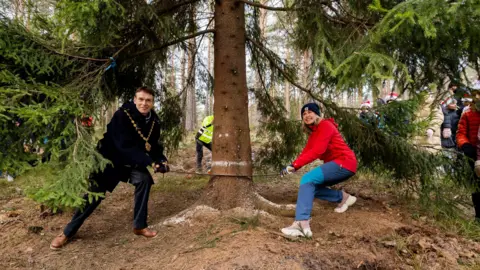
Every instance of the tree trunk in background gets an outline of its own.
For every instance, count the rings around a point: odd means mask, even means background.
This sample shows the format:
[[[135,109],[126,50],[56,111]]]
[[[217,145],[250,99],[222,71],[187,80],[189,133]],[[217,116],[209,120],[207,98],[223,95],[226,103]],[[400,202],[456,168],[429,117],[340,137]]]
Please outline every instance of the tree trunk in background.
[[[205,115],[208,116],[212,114],[212,106],[213,96],[210,87],[210,80],[209,82],[209,86],[207,90],[206,96],[205,107]],[[212,67],[212,43],[210,37],[208,40],[208,54],[207,61],[208,61],[207,65],[208,73],[212,76],[213,76]]]
[[[186,86],[187,88],[186,75],[186,71],[187,55],[185,51],[185,50],[182,51],[181,62],[181,66],[180,81],[181,79],[180,87],[179,91],[178,91],[182,98],[181,101],[181,106],[182,108],[186,108],[186,100],[187,96],[186,91],[187,93]],[[185,123],[186,113],[186,109],[182,115],[182,121],[184,129],[186,127]]]
[[[252,101],[251,99],[251,104],[249,107],[249,117],[251,124],[252,128],[258,126],[261,116],[258,111],[257,106],[257,102],[255,98],[254,97]],[[259,9],[259,25],[260,35],[259,39],[262,41],[266,40],[265,39],[266,17],[267,14],[265,9]],[[262,83],[260,74],[255,67],[255,75],[254,88],[257,90],[263,88],[264,86]],[[260,0],[260,4],[264,4],[264,5],[269,1],[267,0]],[[265,81],[265,78],[262,79]]]
[[[361,85],[358,89],[358,97],[357,102],[358,104],[356,105],[360,105],[363,101],[364,100],[363,93],[363,88]]]
[[[310,56],[309,51],[305,51],[303,54],[302,63],[302,73],[303,71],[302,78],[302,86],[308,88],[309,80],[310,59]],[[303,98],[302,99],[301,103],[304,104],[308,102],[309,102],[310,98],[306,93],[302,93]]]
[[[176,87],[176,75],[175,58],[175,50],[172,50],[170,58],[170,63],[171,67],[170,68],[170,78],[169,85],[171,89],[175,91]]]
[[[245,32],[245,19],[244,4],[233,0],[216,0],[215,7],[214,66],[215,79],[214,86],[214,112],[215,116],[212,161],[212,174],[217,176],[212,177],[201,200],[206,204],[221,209],[228,209],[236,207],[253,207],[252,202],[253,189],[250,135],[248,113],[248,95],[246,79]]]
[[[193,38],[188,41],[188,47],[187,51],[188,57],[187,85],[186,92],[186,106],[185,129],[188,131],[194,131],[196,124],[196,107],[195,84],[195,60],[196,40],[197,39]],[[195,10],[193,7],[190,12],[190,32],[192,33],[196,30],[195,23]]]
[[[294,58],[295,64],[298,68],[300,70],[299,75],[300,78],[303,78],[303,74],[301,70],[302,64],[303,63],[302,61],[301,52],[297,50],[295,50],[294,53]],[[302,105],[303,107],[303,92],[297,89],[295,91],[295,100],[296,108],[299,113],[301,107]],[[301,115],[298,113],[295,113],[295,119],[300,120],[301,120]],[[303,84],[303,79],[302,81],[302,86],[306,86],[304,85]]]
[[[284,92],[284,97],[285,107],[287,112],[286,113],[287,118],[290,118],[291,113],[290,102],[290,90],[291,86],[289,82],[286,82]],[[291,53],[289,49],[287,47],[287,51],[286,60],[287,64],[290,64]]]

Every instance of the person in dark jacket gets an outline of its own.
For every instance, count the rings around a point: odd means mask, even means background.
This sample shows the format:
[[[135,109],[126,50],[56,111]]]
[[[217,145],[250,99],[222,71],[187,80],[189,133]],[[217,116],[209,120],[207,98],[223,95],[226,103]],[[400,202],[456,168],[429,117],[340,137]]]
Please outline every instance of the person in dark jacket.
[[[457,100],[453,98],[450,98],[445,101],[444,106],[442,106],[442,110],[444,115],[444,120],[441,126],[441,130],[442,134],[441,139],[441,143],[443,148],[452,148],[456,147],[456,134],[458,126],[458,123],[460,119],[460,115],[458,112]]]
[[[354,153],[345,142],[341,135],[333,118],[325,119],[321,116],[319,106],[315,103],[308,103],[303,106],[301,110],[302,119],[305,131],[310,134],[306,145],[302,152],[293,163],[285,167],[281,172],[281,177],[293,173],[301,168],[317,159],[323,160],[325,163],[305,174],[301,178],[296,207],[295,220],[292,225],[281,230],[283,234],[289,236],[312,237],[312,233],[309,222],[314,198],[325,200],[331,202],[338,203],[337,207],[333,211],[337,213],[343,213],[356,202],[356,197],[340,190],[331,189],[330,186],[346,181],[356,173],[357,167],[357,161]]]
[[[109,164],[102,172],[94,173],[89,177],[96,183],[91,183],[90,191],[104,194],[108,191],[112,192],[120,181],[129,182],[135,186],[135,199],[133,223],[133,230],[134,234],[143,236],[148,238],[155,237],[157,233],[149,229],[147,223],[147,208],[151,186],[154,182],[147,167],[152,166],[155,172],[165,173],[169,171],[166,158],[163,153],[163,146],[159,143],[160,129],[160,122],[158,117],[152,109],[154,101],[154,91],[146,87],[140,87],[136,92],[133,102],[127,102],[116,112],[107,127],[107,131],[97,145],[98,150],[104,157],[112,162],[113,166]],[[83,210],[78,209],[69,224],[64,228],[63,232],[54,239],[50,245],[51,249],[58,249],[64,246],[70,238],[74,236],[83,223],[101,202],[102,197],[89,202],[87,194],[83,197],[87,202]]]

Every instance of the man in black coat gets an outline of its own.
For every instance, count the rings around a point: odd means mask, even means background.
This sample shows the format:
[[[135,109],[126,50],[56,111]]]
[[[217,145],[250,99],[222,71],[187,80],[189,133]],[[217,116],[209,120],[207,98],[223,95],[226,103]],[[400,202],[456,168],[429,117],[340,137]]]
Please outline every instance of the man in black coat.
[[[90,191],[104,194],[108,191],[112,192],[120,181],[129,182],[135,186],[135,199],[133,229],[134,234],[144,236],[148,238],[155,237],[157,233],[149,229],[147,223],[147,208],[151,186],[154,182],[147,167],[152,166],[155,172],[165,173],[169,170],[166,158],[163,154],[163,146],[159,143],[160,129],[159,118],[152,109],[154,101],[154,93],[150,88],[140,87],[136,92],[133,102],[126,102],[114,115],[107,127],[107,131],[99,142],[97,147],[99,152],[107,159],[111,161],[113,165],[109,165],[102,171],[91,175]],[[69,224],[65,227],[64,231],[53,240],[50,246],[53,249],[58,249],[64,246],[70,238],[74,236],[83,223],[101,202],[103,198],[99,198],[89,203],[87,194],[83,197],[87,202],[83,210],[78,209]]]

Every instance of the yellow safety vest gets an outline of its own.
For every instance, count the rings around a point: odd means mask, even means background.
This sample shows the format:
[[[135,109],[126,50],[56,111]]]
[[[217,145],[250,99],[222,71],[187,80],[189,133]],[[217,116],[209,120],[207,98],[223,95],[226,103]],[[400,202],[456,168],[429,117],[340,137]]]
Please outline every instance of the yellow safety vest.
[[[202,123],[202,127],[198,132],[196,136],[197,139],[207,144],[209,144],[212,142],[213,136],[213,123],[214,117],[212,114],[211,116],[207,116],[203,121]]]

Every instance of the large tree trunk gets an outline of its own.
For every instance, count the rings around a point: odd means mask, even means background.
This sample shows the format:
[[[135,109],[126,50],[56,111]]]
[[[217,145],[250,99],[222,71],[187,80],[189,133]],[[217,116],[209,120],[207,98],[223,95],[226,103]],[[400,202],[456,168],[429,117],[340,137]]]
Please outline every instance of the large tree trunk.
[[[217,175],[212,177],[202,199],[203,203],[221,209],[227,209],[237,207],[253,207],[253,191],[250,134],[248,118],[248,95],[246,81],[245,34],[244,4],[231,0],[216,0],[215,6],[214,67],[215,80],[214,85],[214,113],[215,117],[214,126],[212,174]]]

